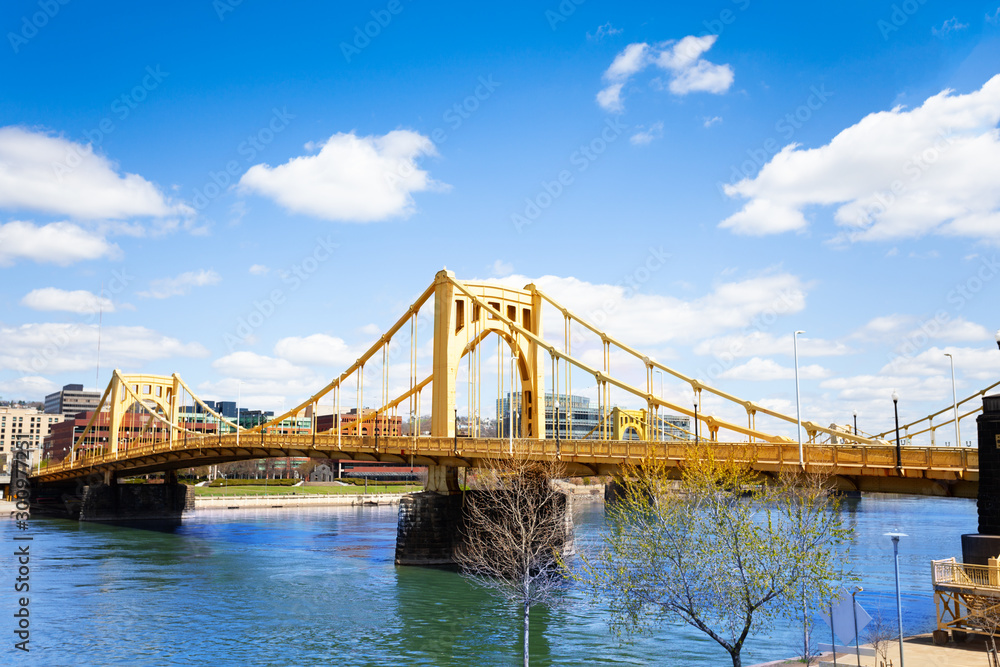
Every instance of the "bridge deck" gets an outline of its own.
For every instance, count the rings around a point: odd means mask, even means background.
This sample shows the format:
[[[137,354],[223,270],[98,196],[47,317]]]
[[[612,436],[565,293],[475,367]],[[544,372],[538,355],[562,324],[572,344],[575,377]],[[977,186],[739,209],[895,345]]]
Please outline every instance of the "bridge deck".
[[[180,439],[133,447],[115,452],[93,452],[74,461],[51,465],[33,477],[42,483],[81,478],[93,473],[139,474],[258,458],[294,456],[386,461],[415,465],[476,466],[484,459],[509,457],[512,445],[508,439],[471,438],[340,436],[334,433],[282,435],[284,434],[241,433],[238,445],[235,434]],[[897,470],[895,446],[807,445],[804,450],[807,471],[836,475],[843,489],[889,491],[974,497],[978,481],[978,453],[975,449],[906,447],[902,449],[901,467]],[[558,458],[564,462],[570,475],[614,474],[622,463],[653,457],[677,465],[688,457],[691,441],[647,442],[643,441],[515,439],[512,451],[530,458]],[[744,443],[706,443],[723,456],[728,454],[751,460],[756,469],[771,473],[799,470],[798,444]]]

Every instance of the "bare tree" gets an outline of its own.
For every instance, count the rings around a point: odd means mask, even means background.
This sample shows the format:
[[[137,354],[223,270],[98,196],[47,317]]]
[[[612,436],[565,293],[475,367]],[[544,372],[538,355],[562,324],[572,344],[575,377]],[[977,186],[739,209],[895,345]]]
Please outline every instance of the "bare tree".
[[[718,458],[708,446],[691,447],[676,483],[676,472],[659,460],[625,468],[624,491],[618,502],[608,507],[609,527],[599,554],[585,560],[582,578],[611,603],[612,629],[620,635],[649,630],[653,623],[677,619],[705,633],[729,653],[734,667],[742,666],[741,651],[749,634],[766,632],[779,619],[805,610],[802,601],[815,600],[841,574],[837,546],[848,540],[850,531],[843,526],[836,499],[814,487],[796,488],[792,478],[783,477],[767,485],[748,463],[753,451],[735,453],[731,458]]]
[[[477,488],[467,493],[464,514],[463,538],[455,553],[455,560],[465,574],[513,603],[520,605],[523,615],[523,664],[529,665],[529,614],[532,606],[551,602],[557,589],[567,581],[561,554],[571,535],[566,514],[569,510],[566,496],[554,488],[552,480],[564,474],[560,463],[515,458],[507,460],[488,460],[477,478]]]
[[[967,598],[966,602],[968,609],[967,624],[984,629],[989,639],[986,645],[986,650],[990,667],[1000,667],[1000,654],[997,649],[995,638],[1000,626],[1000,603],[994,597],[974,595]]]
[[[880,598],[875,614],[864,630],[864,640],[871,645],[876,655],[878,667],[889,667],[891,663],[888,656],[890,648],[896,638],[896,628],[891,619],[887,619],[883,612]]]

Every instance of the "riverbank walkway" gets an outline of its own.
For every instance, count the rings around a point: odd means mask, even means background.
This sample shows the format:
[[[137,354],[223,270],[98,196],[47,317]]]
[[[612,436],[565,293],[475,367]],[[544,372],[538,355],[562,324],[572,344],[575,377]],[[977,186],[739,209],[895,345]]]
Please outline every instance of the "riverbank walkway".
[[[959,643],[951,642],[942,646],[933,644],[931,633],[907,637],[904,641],[904,655],[906,667],[984,667],[989,664],[986,649],[986,637],[970,634],[967,641]],[[797,657],[789,659],[757,664],[752,667],[802,667],[803,663]],[[837,663],[838,667],[857,667],[858,661],[855,653],[843,654],[837,653]],[[895,667],[899,665],[898,644],[894,643],[887,655]],[[861,655],[860,661],[861,667],[877,667],[876,658]],[[833,658],[829,653],[821,657],[818,664],[822,666],[833,665]]]

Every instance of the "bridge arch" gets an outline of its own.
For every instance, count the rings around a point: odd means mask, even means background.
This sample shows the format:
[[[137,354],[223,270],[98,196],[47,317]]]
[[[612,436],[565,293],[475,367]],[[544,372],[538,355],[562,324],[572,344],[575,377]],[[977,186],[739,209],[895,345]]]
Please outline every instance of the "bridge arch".
[[[461,360],[490,334],[495,333],[508,343],[516,359],[517,375],[521,380],[520,403],[522,415],[522,438],[545,439],[544,390],[544,369],[541,364],[541,348],[533,341],[511,328],[507,321],[512,321],[538,337],[542,336],[542,298],[531,288],[519,289],[484,283],[463,283],[464,291],[456,289],[452,272],[442,271],[436,275],[434,288],[435,300],[431,435],[439,437],[451,437],[455,435],[454,413],[456,405],[456,385]],[[472,296],[487,305],[483,308]]]

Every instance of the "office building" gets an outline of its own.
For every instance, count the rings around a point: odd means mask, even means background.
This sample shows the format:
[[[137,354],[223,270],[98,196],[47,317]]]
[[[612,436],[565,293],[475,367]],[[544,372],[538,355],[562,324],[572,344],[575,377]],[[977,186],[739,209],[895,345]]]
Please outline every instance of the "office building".
[[[101,399],[101,393],[84,391],[82,384],[67,384],[59,391],[46,396],[44,402],[44,413],[49,414],[74,414],[81,411],[96,409]]]

